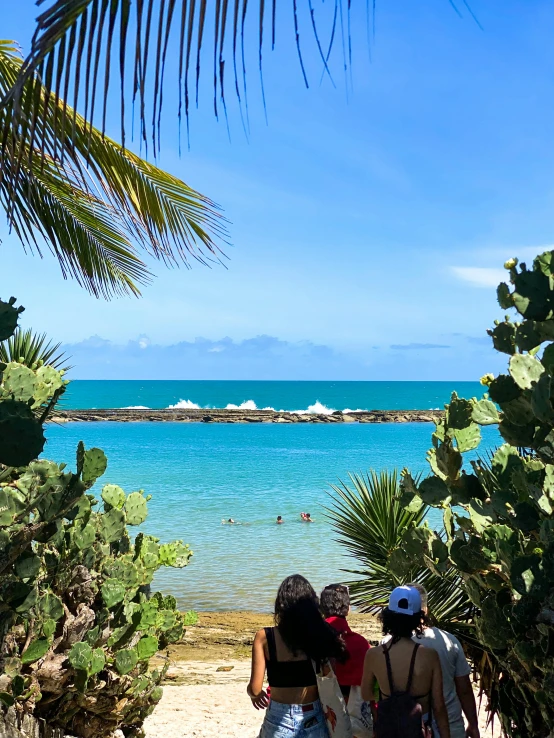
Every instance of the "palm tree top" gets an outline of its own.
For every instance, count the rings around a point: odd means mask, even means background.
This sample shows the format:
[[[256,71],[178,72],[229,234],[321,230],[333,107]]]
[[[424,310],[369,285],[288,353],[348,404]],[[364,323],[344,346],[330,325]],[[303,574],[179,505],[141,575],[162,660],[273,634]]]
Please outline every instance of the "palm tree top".
[[[42,83],[57,94],[64,90],[74,90],[73,107],[83,109],[85,118],[95,120],[104,133],[110,84],[117,83],[120,94],[121,142],[125,145],[125,116],[131,105],[140,122],[141,137],[145,145],[152,141],[154,154],[159,150],[161,117],[168,52],[174,42],[178,43],[177,82],[179,121],[183,116],[187,122],[191,107],[198,103],[199,80],[206,70],[212,81],[214,113],[217,117],[226,111],[226,92],[231,89],[243,111],[247,111],[246,88],[248,51],[255,50],[259,76],[262,81],[263,54],[267,46],[275,48],[278,19],[282,11],[288,12],[289,32],[294,35],[300,72],[307,87],[309,83],[303,56],[303,46],[309,38],[322,67],[330,76],[329,65],[333,48],[340,44],[341,66],[345,71],[351,66],[352,53],[350,16],[353,8],[371,16],[375,11],[376,0],[370,10],[370,3],[335,0],[334,6],[321,4],[317,9],[311,0],[278,0],[233,0],[45,0],[38,0],[44,9],[38,17],[31,47],[17,84],[3,100],[18,103],[22,88],[38,70]],[[110,114],[114,100],[110,97]]]
[[[103,134],[46,85],[37,73],[25,80],[18,98],[0,107],[0,202],[6,210],[9,226],[29,249],[40,253],[45,242],[60,262],[64,276],[71,276],[95,295],[109,298],[115,294],[139,294],[139,284],[149,282],[150,274],[139,254],[140,250],[169,265],[194,259],[204,263],[220,260],[221,248],[226,242],[225,220],[214,203],[175,177],[134,154]],[[6,98],[17,86],[24,63],[13,41],[0,41],[0,98]]]

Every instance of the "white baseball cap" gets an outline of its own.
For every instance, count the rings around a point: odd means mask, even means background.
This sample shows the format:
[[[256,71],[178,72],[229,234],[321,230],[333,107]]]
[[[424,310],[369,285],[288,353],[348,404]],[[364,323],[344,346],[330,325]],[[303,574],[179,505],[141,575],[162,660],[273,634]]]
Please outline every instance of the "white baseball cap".
[[[422,611],[422,606],[420,593],[416,589],[409,586],[399,586],[394,589],[390,595],[388,607],[390,611],[400,614],[410,615],[414,615]]]

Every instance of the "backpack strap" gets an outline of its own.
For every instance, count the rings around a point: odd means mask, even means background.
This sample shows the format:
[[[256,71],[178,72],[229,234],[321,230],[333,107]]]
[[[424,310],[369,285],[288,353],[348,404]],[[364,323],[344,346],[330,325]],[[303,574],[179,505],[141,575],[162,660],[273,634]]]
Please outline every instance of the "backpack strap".
[[[267,638],[269,655],[272,662],[277,662],[276,641],[275,642],[274,627],[265,627],[264,630]]]
[[[418,648],[419,648],[420,644],[415,644],[414,647],[410,664],[408,679],[406,688],[406,692],[409,693],[411,688],[413,677],[417,652]]]
[[[390,695],[392,695],[395,691],[393,676],[389,653],[390,648],[383,646],[383,650],[385,658],[388,678],[389,682]]]

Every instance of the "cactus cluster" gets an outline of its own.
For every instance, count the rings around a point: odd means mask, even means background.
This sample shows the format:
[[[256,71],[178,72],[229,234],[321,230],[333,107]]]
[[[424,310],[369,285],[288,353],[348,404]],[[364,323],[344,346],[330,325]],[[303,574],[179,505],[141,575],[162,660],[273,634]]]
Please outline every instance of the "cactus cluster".
[[[94,738],[122,729],[126,735],[139,734],[144,720],[162,696],[160,684],[166,668],[150,669],[149,660],[160,650],[182,638],[185,625],[194,622],[194,614],[178,612],[175,597],[149,593],[154,574],[161,566],[185,567],[193,552],[180,541],[162,544],[158,539],[141,531],[132,537],[130,527],[142,525],[147,516],[148,497],[142,491],[127,493],[115,484],[105,484],[98,499],[90,490],[107,469],[107,458],[100,449],[78,446],[75,471],[39,457],[43,443],[41,409],[59,395],[66,385],[60,373],[46,366],[27,367],[13,362],[2,367],[0,402],[0,704],[45,720],[50,727],[59,727],[71,735]],[[0,303],[0,337],[16,327],[11,303]],[[16,426],[22,432],[14,439],[12,432]],[[34,436],[31,427],[40,429]]]
[[[12,467],[21,467],[36,459],[43,450],[45,441],[42,425],[52,407],[59,399],[65,390],[67,383],[63,378],[64,372],[38,363],[29,368],[18,362],[11,362],[7,364],[0,363],[0,464]],[[15,298],[11,298],[8,303],[0,300],[0,342],[11,336],[17,327],[18,318],[23,308],[14,308]]]
[[[481,644],[487,649],[502,679],[488,691],[506,735],[521,738],[542,738],[554,731],[554,250],[536,258],[531,269],[513,259],[506,263],[510,284],[502,283],[497,292],[500,308],[519,312],[519,321],[507,317],[489,332],[495,349],[509,355],[507,372],[496,377],[487,375],[480,381],[488,390],[481,399],[460,399],[454,393],[443,418],[436,425],[428,457],[432,474],[418,483],[406,472],[403,479],[403,502],[408,506],[416,497],[443,510],[445,538],[427,528],[410,531],[390,562],[417,559],[439,573],[455,567],[462,575],[467,593],[478,609],[477,630]],[[490,458],[481,457],[464,466],[463,454],[478,448],[481,438],[480,426],[496,425],[504,442]]]

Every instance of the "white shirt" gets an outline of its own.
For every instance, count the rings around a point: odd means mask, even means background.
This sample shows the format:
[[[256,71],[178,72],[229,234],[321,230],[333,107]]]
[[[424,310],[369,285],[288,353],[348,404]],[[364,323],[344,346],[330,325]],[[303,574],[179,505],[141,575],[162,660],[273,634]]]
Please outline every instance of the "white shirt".
[[[434,627],[425,628],[421,637],[413,636],[411,640],[426,647],[434,649],[438,654],[441,666],[443,679],[443,691],[450,729],[451,738],[465,738],[465,728],[461,705],[456,692],[455,677],[467,676],[472,672],[459,641],[454,635]],[[385,643],[391,639],[388,635],[381,643]],[[434,731],[438,734],[436,727]]]

